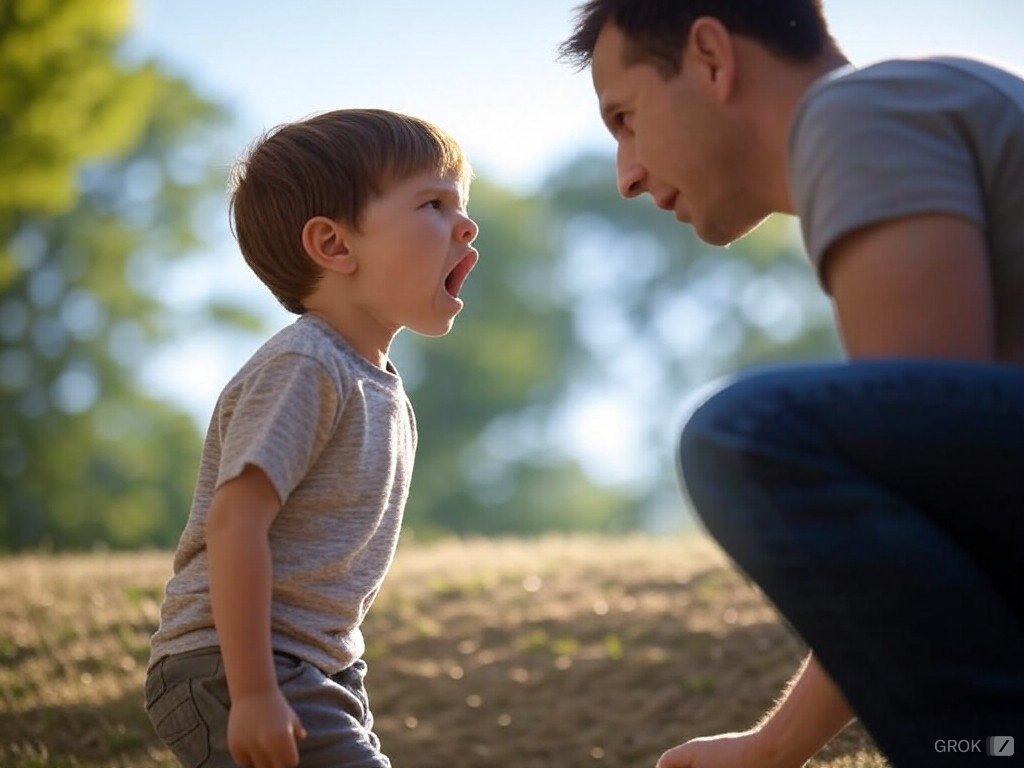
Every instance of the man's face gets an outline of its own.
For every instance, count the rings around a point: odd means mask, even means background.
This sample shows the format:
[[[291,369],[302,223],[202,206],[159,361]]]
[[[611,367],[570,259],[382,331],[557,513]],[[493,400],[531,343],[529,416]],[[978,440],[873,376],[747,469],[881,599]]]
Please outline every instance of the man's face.
[[[678,221],[691,223],[702,240],[717,245],[727,244],[746,233],[764,217],[744,214],[742,152],[736,125],[720,101],[716,85],[706,69],[681,57],[681,72],[667,77],[650,63],[626,64],[627,39],[614,24],[607,24],[599,36],[592,55],[592,74],[602,118],[617,142],[617,170],[619,193],[628,198],[648,193],[660,209],[673,212]]]

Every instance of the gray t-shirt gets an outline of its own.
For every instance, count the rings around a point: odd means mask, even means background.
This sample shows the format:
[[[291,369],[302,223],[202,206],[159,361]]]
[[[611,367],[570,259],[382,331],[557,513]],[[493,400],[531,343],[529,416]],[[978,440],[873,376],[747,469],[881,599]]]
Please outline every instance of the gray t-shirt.
[[[826,250],[844,235],[867,225],[914,214],[941,213],[962,216],[981,227],[988,245],[996,312],[997,351],[1002,360],[1024,360],[1024,91],[1024,81],[1001,69],[973,60],[945,57],[928,59],[886,61],[861,69],[843,68],[819,80],[805,96],[796,112],[790,136],[790,183],[808,254],[819,268]]]
[[[157,632],[152,638],[150,664],[162,657],[219,644],[212,616],[204,526],[214,491],[251,464],[263,469],[284,502],[268,533],[273,564],[272,645],[277,650],[301,657],[331,675],[360,658],[365,648],[360,626],[385,577],[395,550],[410,482],[417,438],[413,411],[396,370],[381,370],[356,353],[338,334],[316,316],[304,315],[266,342],[229,382],[218,401],[209,426],[190,515],[178,546]]]

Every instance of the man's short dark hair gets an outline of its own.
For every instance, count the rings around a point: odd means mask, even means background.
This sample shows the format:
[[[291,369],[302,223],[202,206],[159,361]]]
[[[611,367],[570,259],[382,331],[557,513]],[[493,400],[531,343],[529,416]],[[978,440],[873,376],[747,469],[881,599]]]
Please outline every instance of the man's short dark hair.
[[[812,60],[820,54],[831,40],[820,0],[590,0],[578,7],[574,32],[559,48],[560,58],[575,64],[581,69],[590,65],[595,44],[600,33],[608,23],[614,24],[627,38],[629,63],[649,62],[669,77],[679,72],[681,55],[695,20],[702,17],[715,17],[732,33],[752,39],[780,58],[801,62]]]

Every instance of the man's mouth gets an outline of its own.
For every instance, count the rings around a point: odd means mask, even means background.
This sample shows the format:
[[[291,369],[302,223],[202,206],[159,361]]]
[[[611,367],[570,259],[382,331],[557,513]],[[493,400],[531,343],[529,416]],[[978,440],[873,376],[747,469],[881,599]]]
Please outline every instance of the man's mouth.
[[[445,278],[444,285],[446,292],[453,298],[458,298],[463,285],[466,279],[476,264],[479,258],[477,250],[470,250],[463,258],[458,261]]]
[[[679,194],[674,192],[669,194],[653,198],[656,206],[662,210],[667,211],[674,211]]]

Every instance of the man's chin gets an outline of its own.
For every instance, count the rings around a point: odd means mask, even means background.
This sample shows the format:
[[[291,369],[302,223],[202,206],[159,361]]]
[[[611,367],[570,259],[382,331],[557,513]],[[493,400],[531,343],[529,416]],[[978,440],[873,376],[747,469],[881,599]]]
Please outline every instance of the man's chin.
[[[726,224],[719,222],[691,222],[697,235],[703,242],[714,246],[725,247],[748,235],[760,226],[769,217],[765,216],[752,222],[730,222]]]

